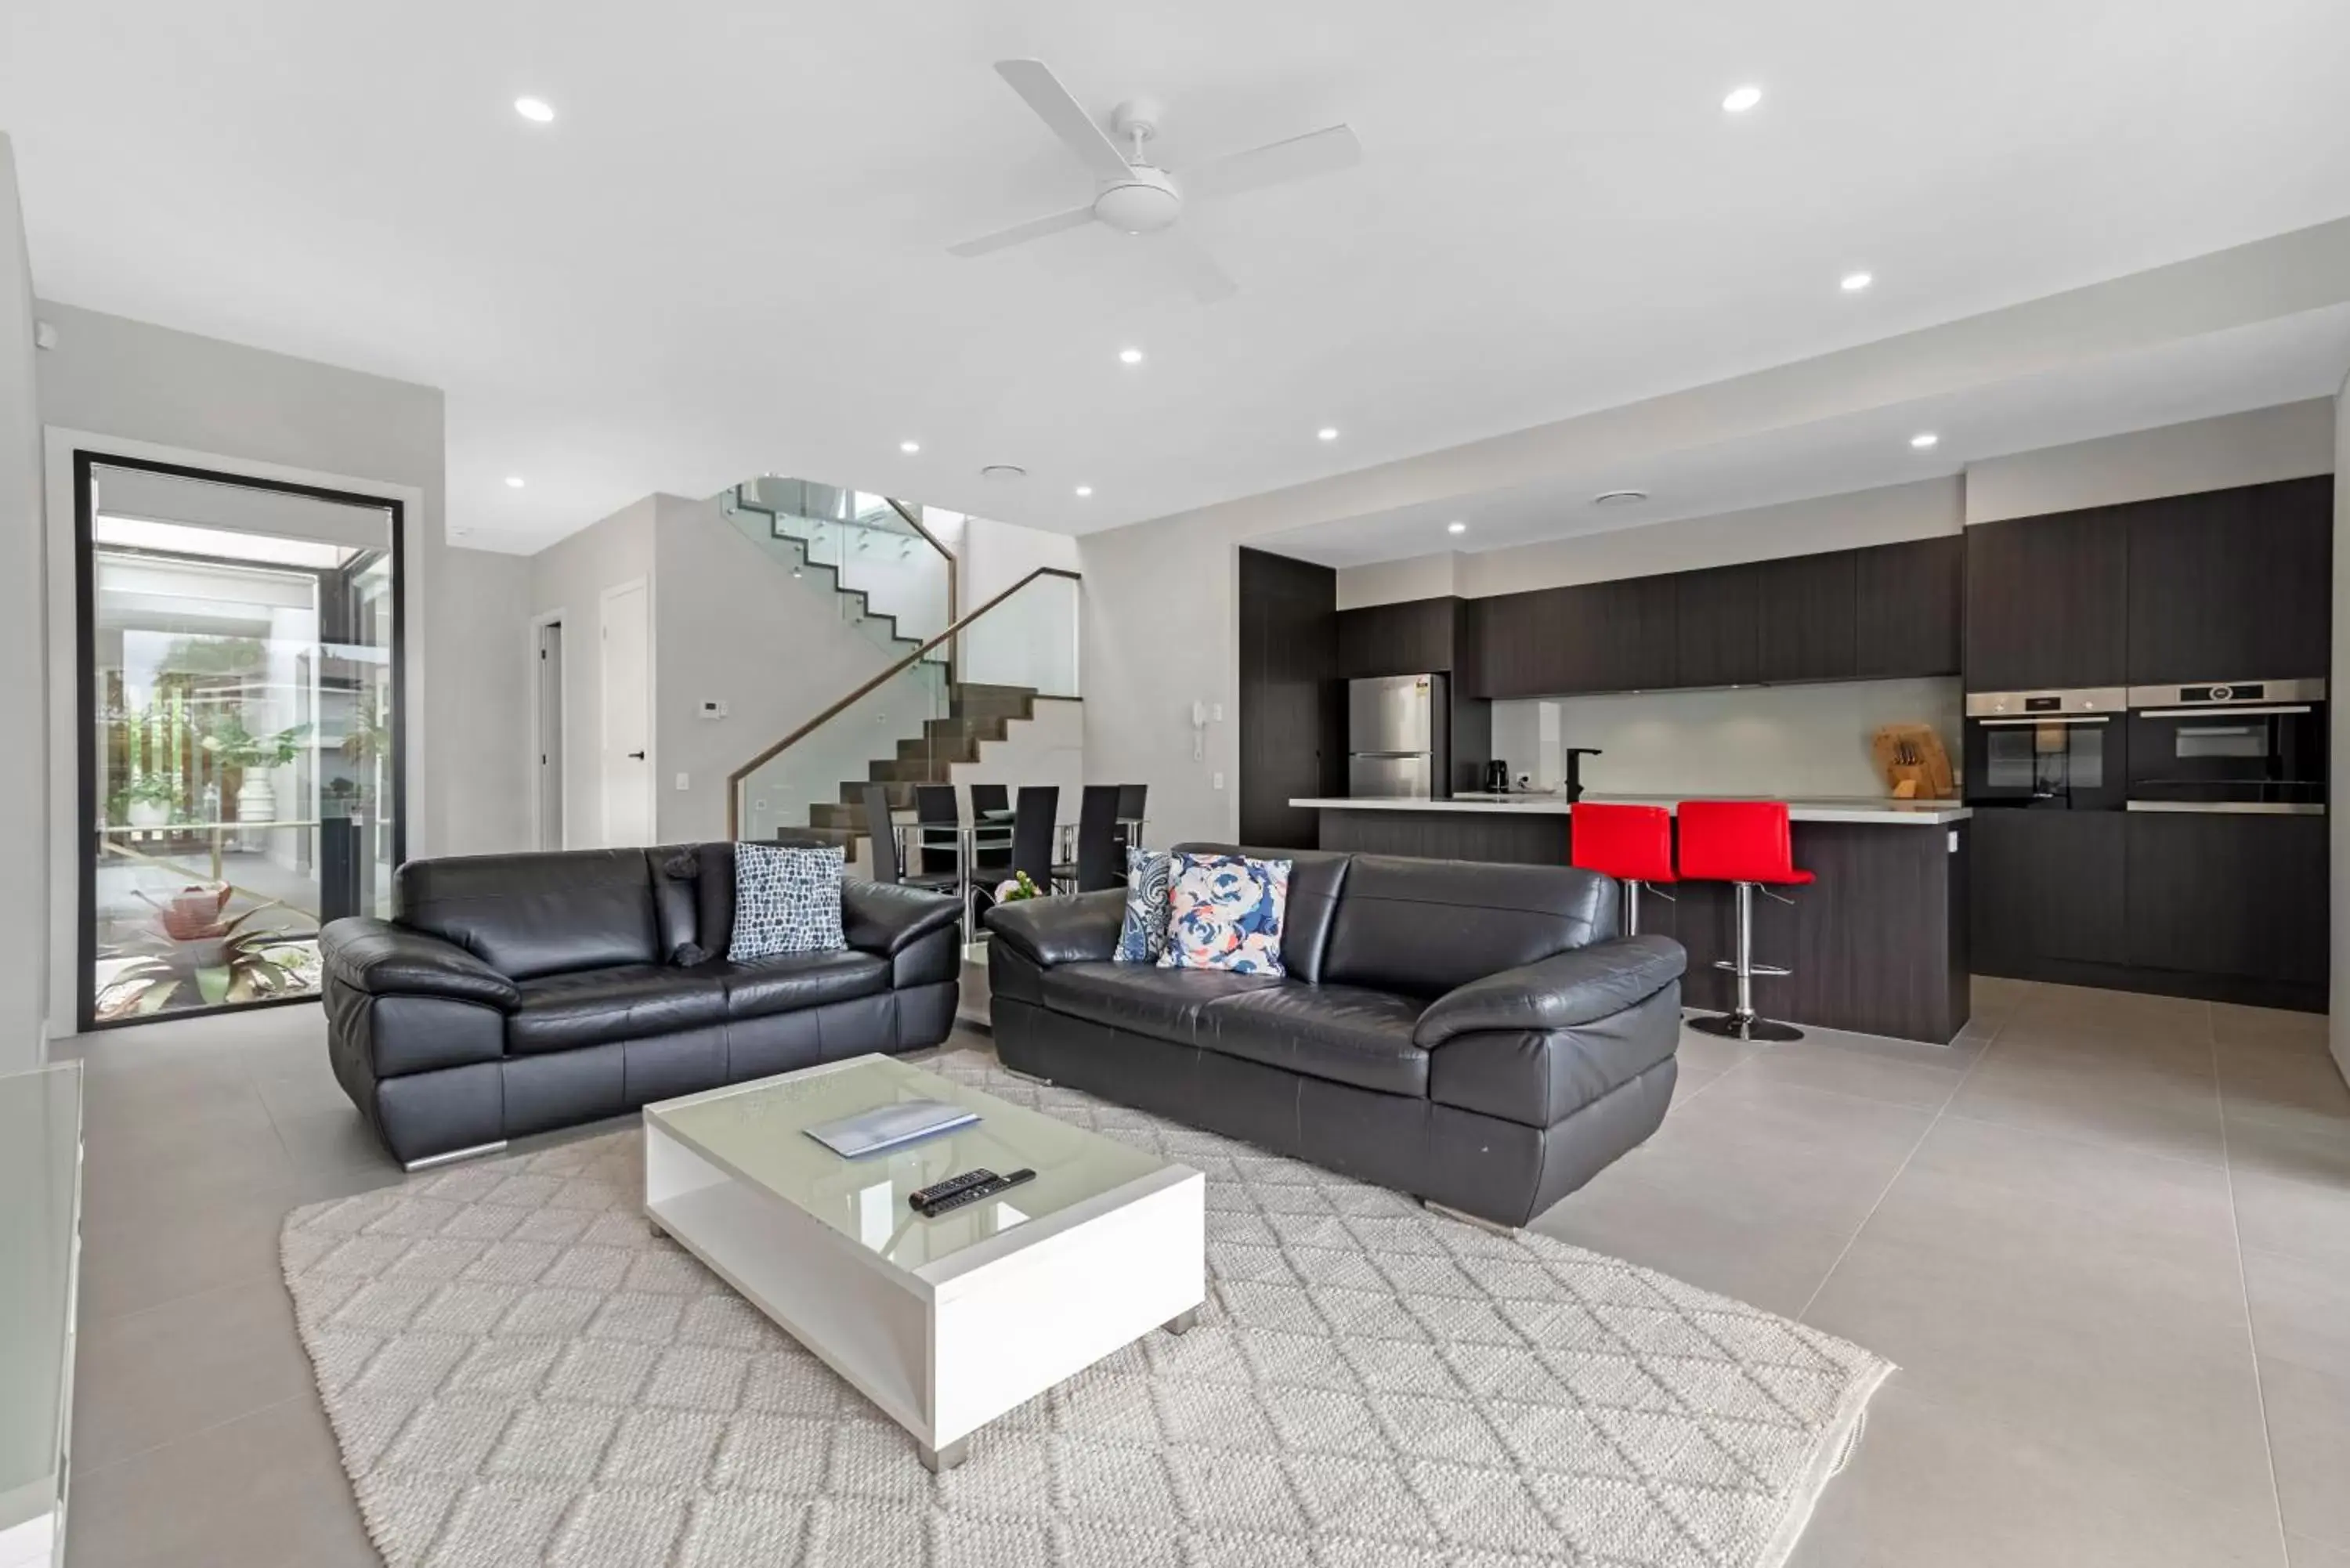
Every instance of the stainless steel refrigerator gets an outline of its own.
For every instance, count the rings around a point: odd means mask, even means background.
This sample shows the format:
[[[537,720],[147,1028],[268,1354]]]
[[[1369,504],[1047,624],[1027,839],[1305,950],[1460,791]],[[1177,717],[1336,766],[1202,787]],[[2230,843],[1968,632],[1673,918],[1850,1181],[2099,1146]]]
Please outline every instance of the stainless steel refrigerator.
[[[1355,798],[1430,798],[1449,792],[1449,711],[1444,674],[1419,675],[1351,680],[1348,690],[1348,794]]]

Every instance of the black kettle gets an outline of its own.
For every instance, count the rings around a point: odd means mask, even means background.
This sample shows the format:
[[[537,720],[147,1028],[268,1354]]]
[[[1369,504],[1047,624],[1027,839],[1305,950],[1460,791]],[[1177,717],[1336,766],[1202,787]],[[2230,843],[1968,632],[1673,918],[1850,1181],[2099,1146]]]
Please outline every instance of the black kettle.
[[[1482,793],[1505,794],[1510,790],[1510,765],[1504,761],[1488,761],[1483,767]]]

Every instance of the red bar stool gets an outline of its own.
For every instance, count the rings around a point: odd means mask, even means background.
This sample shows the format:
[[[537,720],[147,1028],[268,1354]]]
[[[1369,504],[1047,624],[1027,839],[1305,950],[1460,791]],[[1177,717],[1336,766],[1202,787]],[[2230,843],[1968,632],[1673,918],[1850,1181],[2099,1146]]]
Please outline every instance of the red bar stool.
[[[1681,878],[1728,881],[1735,886],[1735,960],[1715,962],[1737,976],[1736,1003],[1731,1013],[1690,1019],[1690,1026],[1707,1033],[1742,1040],[1783,1042],[1804,1038],[1801,1029],[1757,1016],[1751,1001],[1753,976],[1782,977],[1792,972],[1785,968],[1752,962],[1752,899],[1757,888],[1812,884],[1814,877],[1793,866],[1790,820],[1786,805],[1775,802],[1684,802],[1679,806],[1679,861]]]
[[[1571,865],[1617,879],[1622,887],[1622,933],[1628,936],[1638,931],[1639,896],[1644,883],[1674,884],[1671,813],[1662,806],[1576,803],[1572,806],[1570,819]]]

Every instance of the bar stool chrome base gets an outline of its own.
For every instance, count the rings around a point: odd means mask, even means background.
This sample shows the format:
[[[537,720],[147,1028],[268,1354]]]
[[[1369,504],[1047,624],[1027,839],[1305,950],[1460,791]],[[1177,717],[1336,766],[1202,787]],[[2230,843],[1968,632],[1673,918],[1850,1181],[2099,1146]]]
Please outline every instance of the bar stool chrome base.
[[[1692,1017],[1685,1021],[1687,1027],[1709,1034],[1751,1042],[1782,1043],[1802,1040],[1804,1033],[1795,1026],[1750,1014],[1743,1017],[1734,1013]]]

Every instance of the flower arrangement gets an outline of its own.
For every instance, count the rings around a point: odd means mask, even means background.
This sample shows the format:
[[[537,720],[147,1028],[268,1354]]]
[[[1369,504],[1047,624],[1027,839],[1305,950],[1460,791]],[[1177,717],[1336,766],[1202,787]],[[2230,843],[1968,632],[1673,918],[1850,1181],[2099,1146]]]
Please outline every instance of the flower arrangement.
[[[1000,904],[1036,898],[1045,896],[1025,871],[1017,871],[1013,878],[999,885],[995,890],[995,898]]]

